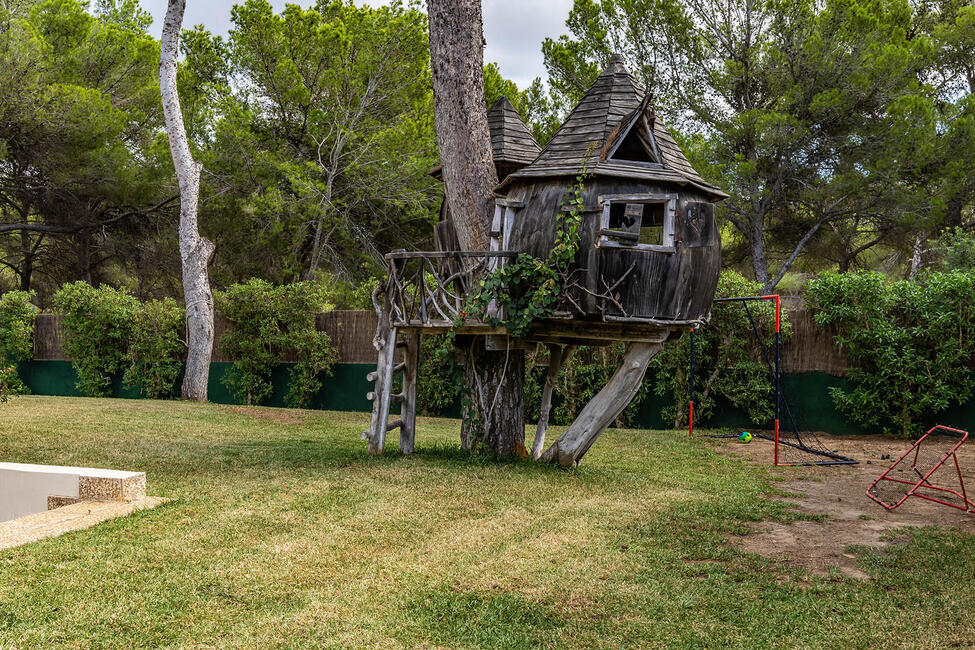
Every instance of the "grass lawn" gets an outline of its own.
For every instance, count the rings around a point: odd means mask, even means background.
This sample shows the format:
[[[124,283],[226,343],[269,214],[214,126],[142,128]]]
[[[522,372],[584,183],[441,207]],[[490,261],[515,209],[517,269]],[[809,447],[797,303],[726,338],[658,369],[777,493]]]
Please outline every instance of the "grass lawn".
[[[170,504],[76,533],[0,553],[0,647],[150,646],[555,647],[941,647],[975,644],[975,537],[934,529],[914,530],[911,542],[875,554],[862,549],[861,567],[873,578],[815,577],[733,549],[726,536],[747,532],[749,521],[795,517],[780,503],[763,497],[789,469],[756,469],[718,452],[712,442],[666,431],[609,431],[575,471],[563,471],[526,462],[498,464],[457,452],[457,421],[420,419],[415,456],[370,457],[358,435],[368,421],[364,414],[271,410],[243,411],[226,407],[168,402],[22,397],[0,406],[0,460],[145,470],[151,494],[175,499]]]

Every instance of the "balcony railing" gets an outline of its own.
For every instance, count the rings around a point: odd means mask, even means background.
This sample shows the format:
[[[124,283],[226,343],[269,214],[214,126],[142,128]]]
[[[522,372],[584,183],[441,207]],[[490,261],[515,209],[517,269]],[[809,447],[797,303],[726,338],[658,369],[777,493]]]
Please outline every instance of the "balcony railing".
[[[486,275],[504,264],[505,260],[516,257],[518,252],[460,251],[437,251],[415,252],[397,251],[386,255],[388,276],[385,287],[386,305],[391,325],[398,327],[451,327],[462,315],[468,324],[483,323],[486,315],[500,316],[491,304],[481,313],[463,313],[468,304],[468,298],[477,282]]]

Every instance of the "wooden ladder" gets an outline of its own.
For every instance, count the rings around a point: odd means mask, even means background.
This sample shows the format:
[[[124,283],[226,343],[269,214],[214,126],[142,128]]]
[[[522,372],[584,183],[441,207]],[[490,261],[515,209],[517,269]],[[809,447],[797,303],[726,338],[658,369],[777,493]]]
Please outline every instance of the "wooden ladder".
[[[378,351],[377,369],[367,375],[367,380],[374,383],[374,389],[366,395],[373,404],[370,429],[362,433],[363,439],[369,440],[369,453],[383,454],[387,432],[399,427],[400,433],[399,449],[402,454],[411,454],[414,450],[416,410],[416,385],[419,354],[420,334],[411,332],[400,332],[398,328],[389,324],[388,318],[382,316],[380,328],[374,343]],[[394,380],[398,372],[402,374],[402,391],[396,394],[392,393]],[[396,419],[389,421],[392,402],[400,403],[400,416]],[[402,362],[396,362],[397,352],[400,348],[404,350]]]

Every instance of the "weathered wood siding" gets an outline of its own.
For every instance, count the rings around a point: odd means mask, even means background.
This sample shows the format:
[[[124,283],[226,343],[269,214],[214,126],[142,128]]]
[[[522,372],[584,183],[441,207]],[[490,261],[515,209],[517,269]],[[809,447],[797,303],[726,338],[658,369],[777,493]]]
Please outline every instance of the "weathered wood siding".
[[[610,316],[675,320],[696,320],[706,315],[712,302],[720,269],[720,239],[709,197],[694,188],[666,184],[652,185],[642,182],[597,177],[587,180],[583,204],[585,208],[574,277],[589,291],[577,289],[572,296],[591,319],[603,316],[601,301],[595,296],[625,277],[616,290],[623,312],[610,302],[604,314]],[[599,248],[594,245],[599,237],[601,213],[598,196],[616,194],[661,194],[677,193],[679,197],[675,217],[676,251],[672,253],[621,248]],[[524,251],[544,259],[554,244],[557,219],[573,179],[566,177],[531,182],[527,179],[516,183],[509,188],[508,199],[525,202],[525,207],[516,213],[509,242],[505,243],[505,249]]]

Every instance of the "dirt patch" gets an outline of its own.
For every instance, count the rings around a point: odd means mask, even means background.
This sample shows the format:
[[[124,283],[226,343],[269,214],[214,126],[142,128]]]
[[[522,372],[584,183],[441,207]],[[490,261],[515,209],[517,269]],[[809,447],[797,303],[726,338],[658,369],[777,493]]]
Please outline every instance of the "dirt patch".
[[[286,409],[250,407],[241,406],[231,406],[225,408],[228,412],[250,416],[255,419],[273,421],[278,423],[295,425],[304,424],[308,421],[306,416],[297,411]]]
[[[975,515],[917,498],[910,498],[895,510],[889,511],[866,496],[865,491],[876,478],[911,446],[909,442],[887,436],[845,437],[818,434],[827,449],[860,461],[860,465],[774,469],[788,478],[776,487],[795,496],[770,496],[787,503],[799,512],[813,516],[826,516],[821,520],[803,520],[792,523],[762,522],[755,524],[755,533],[732,539],[739,548],[806,569],[813,573],[825,575],[833,566],[848,576],[859,579],[870,578],[857,565],[857,556],[846,549],[853,545],[880,548],[909,541],[909,537],[893,533],[907,527],[934,526],[957,529],[975,535]],[[772,460],[773,444],[757,438],[748,445],[731,440],[714,440],[721,450],[748,458],[754,463],[769,466]],[[970,441],[959,450],[958,455],[966,488],[975,492],[975,441]],[[957,482],[954,466],[945,464],[932,479],[956,488]]]

